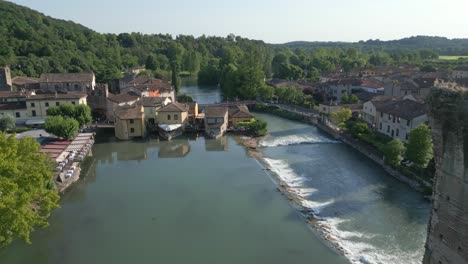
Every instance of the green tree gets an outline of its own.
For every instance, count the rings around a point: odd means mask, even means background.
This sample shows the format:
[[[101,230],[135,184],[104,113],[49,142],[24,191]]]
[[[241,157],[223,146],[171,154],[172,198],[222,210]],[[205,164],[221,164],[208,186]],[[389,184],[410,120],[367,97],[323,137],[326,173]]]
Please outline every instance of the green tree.
[[[258,88],[258,95],[263,99],[269,100],[273,98],[274,92],[274,88],[271,86],[265,84]]]
[[[154,70],[158,69],[158,65],[156,60],[154,56],[154,55],[151,54],[147,56],[145,63],[145,68],[149,70]]]
[[[423,168],[427,167],[428,163],[433,157],[433,149],[431,131],[427,125],[423,124],[414,129],[409,133],[408,137],[408,141],[406,153],[406,157],[411,161],[415,163],[416,166]]]
[[[350,102],[350,98],[347,92],[346,92],[342,95],[341,99],[341,103],[344,104],[349,104]]]
[[[65,118],[62,116],[51,116],[46,119],[45,126],[45,131],[58,137],[66,139],[70,139],[74,137],[75,137],[78,132],[79,128],[79,122],[72,118]]]
[[[66,103],[65,103],[58,106],[54,106],[47,109],[47,115],[50,116],[61,116],[65,118],[70,118],[74,119],[79,122],[79,127],[83,127],[83,126],[88,124],[91,123],[92,119],[91,109],[86,105],[82,104],[78,105],[74,105]]]
[[[332,113],[331,112],[331,117],[335,122],[338,126],[343,127],[345,126],[345,122],[350,119],[352,115],[352,111],[351,110],[347,108],[344,108]]]
[[[358,97],[354,94],[352,94],[349,98],[349,103],[351,104],[355,104],[359,103],[359,101]]]
[[[15,118],[11,115],[5,115],[0,117],[0,131],[4,132],[8,130],[11,130],[15,128]]]
[[[238,70],[239,84],[239,88],[238,92],[241,97],[245,99],[253,99],[257,96],[259,87],[264,86],[264,73],[262,69],[261,60],[259,52],[254,47],[250,47],[243,57],[243,61]]]
[[[393,139],[393,140],[385,144],[382,150],[384,154],[385,160],[386,163],[391,165],[394,166],[398,166],[403,159],[403,156],[405,152],[405,147],[402,141],[398,139]]]
[[[10,244],[14,238],[21,238],[27,243],[31,243],[30,238],[30,234],[37,227],[45,227],[48,225],[47,220],[50,215],[52,209],[58,208],[58,204],[59,196],[51,186],[54,186],[52,180],[52,164],[45,154],[38,154],[40,146],[34,139],[27,137],[17,140],[14,135],[8,137],[5,133],[0,133],[0,224],[0,248]]]

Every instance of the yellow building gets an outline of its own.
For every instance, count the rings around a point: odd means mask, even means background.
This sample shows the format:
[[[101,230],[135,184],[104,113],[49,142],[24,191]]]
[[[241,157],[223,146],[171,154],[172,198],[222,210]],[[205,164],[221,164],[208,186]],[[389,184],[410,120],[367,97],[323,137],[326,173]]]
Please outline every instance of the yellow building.
[[[142,104],[144,108],[145,118],[146,123],[150,124],[154,124],[158,123],[158,114],[157,110],[158,110],[172,102],[170,98],[171,97],[142,97]]]
[[[45,118],[47,115],[47,108],[54,106],[59,106],[66,103],[74,105],[83,104],[87,104],[86,97],[87,99],[87,94],[83,93],[45,93],[43,94],[37,94],[26,98],[26,104],[28,115],[32,118]]]
[[[146,128],[144,118],[144,111],[142,105],[139,103],[131,105],[120,106],[114,109],[115,123],[115,135],[117,139],[124,140],[128,140],[135,137],[144,137],[146,133]]]
[[[173,103],[167,105],[158,110],[157,109],[159,125],[160,124],[182,124],[184,127],[188,122],[188,116],[189,106],[186,104],[182,104],[177,102],[173,102]]]

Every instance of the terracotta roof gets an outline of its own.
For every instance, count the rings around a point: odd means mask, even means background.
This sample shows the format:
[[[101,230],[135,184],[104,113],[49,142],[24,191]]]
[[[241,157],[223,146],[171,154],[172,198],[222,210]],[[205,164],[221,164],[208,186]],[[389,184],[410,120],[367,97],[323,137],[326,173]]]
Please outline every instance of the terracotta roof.
[[[428,107],[425,103],[417,101],[406,99],[398,99],[396,100],[392,100],[380,105],[376,106],[377,111],[393,115],[408,120],[421,116],[428,113]]]
[[[379,95],[375,93],[365,92],[359,92],[354,94],[355,95],[356,95],[358,99],[362,102],[366,102],[371,100],[375,97]]]
[[[229,110],[228,114],[230,117],[241,118],[253,118],[253,116],[250,112],[246,106],[242,105],[243,106],[239,106],[229,107],[228,112]]]
[[[40,78],[40,82],[55,83],[70,82],[74,82],[78,83],[83,82],[92,82],[94,77],[94,73],[90,72],[91,73],[45,73],[41,74]]]
[[[16,102],[0,103],[0,110],[13,110],[26,109],[26,102],[24,101],[20,102]]]
[[[79,99],[85,97],[87,97],[87,94],[83,93],[80,93],[70,92],[68,93],[44,93],[33,95],[32,95],[26,99],[31,100],[35,100],[54,99]]]
[[[168,97],[142,97],[142,102],[143,106],[148,106],[146,107],[154,106],[158,104],[162,104],[163,102],[167,100]]]
[[[32,95],[33,92],[31,91],[0,91],[0,98],[24,98]]]
[[[227,107],[212,106],[208,106],[204,108],[205,117],[209,118],[214,117],[223,117],[225,116],[228,109]]]
[[[177,102],[173,102],[165,106],[158,110],[156,111],[159,112],[188,112],[189,110],[189,106],[186,104],[182,104]]]
[[[144,84],[148,83],[151,79],[151,77],[146,75],[143,75],[139,76],[128,82],[129,85],[135,85]]]
[[[22,85],[32,83],[39,83],[39,79],[37,78],[22,76],[17,76],[12,79],[12,84],[17,85]]]
[[[143,113],[141,110],[141,104],[137,103],[136,104],[130,105],[119,106],[114,109],[114,113],[117,118],[123,120],[136,119],[140,119],[143,117]]]
[[[384,87],[383,83],[377,80],[373,79],[364,79],[361,84],[360,86],[368,88],[372,88],[377,89],[382,88]]]
[[[116,103],[120,103],[129,102],[137,100],[137,99],[141,97],[137,94],[133,92],[126,92],[128,93],[117,94],[117,95],[110,93],[109,92],[108,99],[109,100]]]

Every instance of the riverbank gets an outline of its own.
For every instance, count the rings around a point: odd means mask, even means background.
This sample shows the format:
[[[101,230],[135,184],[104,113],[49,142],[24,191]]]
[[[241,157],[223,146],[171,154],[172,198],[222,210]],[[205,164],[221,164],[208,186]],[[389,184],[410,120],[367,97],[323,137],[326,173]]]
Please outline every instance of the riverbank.
[[[262,105],[259,108],[256,104],[254,111],[257,112],[270,114],[291,120],[308,124],[315,126],[319,129],[335,139],[340,141],[348,145],[367,157],[379,165],[391,176],[403,182],[414,189],[426,195],[428,200],[432,193],[432,183],[424,179],[415,177],[411,175],[406,175],[394,168],[386,164],[381,154],[365,143],[353,138],[349,135],[340,131],[334,129],[326,124],[319,122],[318,118],[314,117],[312,113],[304,113],[295,111],[291,111],[285,108],[272,105]]]

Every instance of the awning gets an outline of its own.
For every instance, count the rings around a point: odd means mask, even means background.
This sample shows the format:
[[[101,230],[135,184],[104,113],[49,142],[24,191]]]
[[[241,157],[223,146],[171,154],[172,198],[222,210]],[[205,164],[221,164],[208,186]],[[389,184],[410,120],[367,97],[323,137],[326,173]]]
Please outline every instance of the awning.
[[[45,119],[31,119],[29,120],[28,120],[24,123],[27,125],[38,125],[45,124]]]
[[[175,130],[183,126],[180,124],[161,124],[157,126],[159,126],[159,128],[160,128],[167,132]]]

